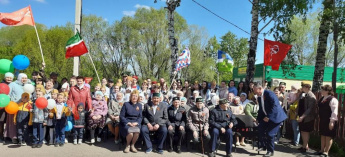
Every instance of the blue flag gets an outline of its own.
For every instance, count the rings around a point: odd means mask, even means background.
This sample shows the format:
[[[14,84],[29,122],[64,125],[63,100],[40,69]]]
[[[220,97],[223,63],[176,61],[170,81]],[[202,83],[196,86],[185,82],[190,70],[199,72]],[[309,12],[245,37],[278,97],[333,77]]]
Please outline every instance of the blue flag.
[[[218,52],[217,67],[219,72],[232,72],[233,68],[233,60],[228,53],[226,53],[222,51],[218,50]]]

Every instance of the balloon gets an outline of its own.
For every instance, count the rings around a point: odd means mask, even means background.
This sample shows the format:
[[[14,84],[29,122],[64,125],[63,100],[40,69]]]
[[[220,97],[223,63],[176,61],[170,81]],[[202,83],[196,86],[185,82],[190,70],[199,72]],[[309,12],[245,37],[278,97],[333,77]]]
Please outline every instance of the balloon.
[[[10,103],[5,107],[5,111],[9,114],[14,114],[18,112],[18,104],[12,101],[10,101]]]
[[[72,130],[73,126],[71,121],[68,121],[67,125],[65,127],[65,131],[69,131]]]
[[[47,99],[43,97],[39,97],[38,99],[37,97],[35,104],[37,108],[42,109],[46,108],[48,104],[48,103]]]
[[[12,72],[13,74],[14,70],[14,67],[12,63],[13,62],[7,59],[0,59],[0,73],[4,74],[8,72]]]
[[[35,91],[35,87],[31,84],[25,84],[23,88],[25,93],[27,93],[31,94]]]
[[[0,107],[6,107],[10,102],[10,97],[8,95],[4,94],[0,94]]]
[[[13,64],[14,68],[18,69],[19,70],[25,70],[30,64],[30,62],[27,56],[23,55],[18,55],[14,57],[12,61],[13,61]]]
[[[48,102],[47,108],[50,110],[54,108],[56,105],[56,101],[53,99],[49,99]]]
[[[0,83],[0,94],[4,94],[8,95],[10,90],[9,86],[8,85],[4,83]]]

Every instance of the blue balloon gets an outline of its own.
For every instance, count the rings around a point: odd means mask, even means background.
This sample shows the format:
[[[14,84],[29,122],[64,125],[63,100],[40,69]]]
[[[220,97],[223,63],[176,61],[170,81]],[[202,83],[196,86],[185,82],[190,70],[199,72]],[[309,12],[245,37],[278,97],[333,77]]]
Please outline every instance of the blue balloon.
[[[68,123],[65,127],[65,131],[71,131],[73,127],[72,122],[70,121],[68,121]]]
[[[20,70],[25,70],[30,64],[30,62],[27,56],[23,55],[18,55],[14,57],[12,61],[14,68]]]

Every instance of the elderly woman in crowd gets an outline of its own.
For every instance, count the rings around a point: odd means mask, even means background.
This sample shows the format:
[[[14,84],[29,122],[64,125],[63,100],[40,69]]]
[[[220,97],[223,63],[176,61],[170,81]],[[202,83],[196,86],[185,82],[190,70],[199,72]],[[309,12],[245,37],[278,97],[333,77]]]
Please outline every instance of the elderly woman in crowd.
[[[108,107],[106,102],[103,97],[104,97],[103,93],[100,91],[96,91],[98,92],[95,92],[96,97],[92,102],[92,109],[91,113],[88,118],[88,129],[90,130],[91,142],[92,143],[96,142],[95,141],[95,134],[97,138],[97,142],[101,142],[101,136],[102,130],[105,124],[105,118],[108,112]]]
[[[247,98],[247,94],[245,93],[241,93],[240,96],[240,104],[245,108],[246,105],[250,102]]]
[[[135,153],[137,152],[137,149],[135,148],[135,144],[139,136],[142,120],[142,106],[139,102],[138,104],[139,92],[135,89],[130,95],[130,100],[129,102],[125,102],[121,110],[120,115],[120,132],[121,136],[126,137],[126,148],[124,149],[124,153],[129,153],[130,150]]]
[[[18,76],[16,81],[12,82],[9,84],[10,90],[9,96],[11,101],[18,103],[19,103],[21,99],[21,96],[24,92],[24,85],[27,84],[31,84],[31,82],[28,78],[26,74],[22,73],[21,72]],[[17,143],[16,130],[16,126],[14,123],[14,114],[7,114],[6,125],[4,137],[8,137],[11,138],[13,143]]]
[[[246,115],[247,115],[251,116],[254,122],[256,122],[256,119],[258,115],[259,105],[255,97],[254,97],[251,99],[253,100],[248,103],[247,104],[244,109],[245,116]]]
[[[335,138],[336,134],[338,115],[338,100],[334,97],[333,88],[329,85],[325,85],[321,87],[321,91],[322,97],[319,101],[318,103],[319,111],[319,119],[320,117],[319,126],[319,132],[321,136],[321,148],[319,152],[317,152],[317,156],[318,155],[328,156],[328,153],[331,147],[333,142],[333,138]]]
[[[241,105],[240,101],[240,97],[236,96],[234,99],[233,103],[234,104],[230,105],[230,109],[234,115],[244,115],[244,106]],[[236,146],[246,146],[245,141],[244,143],[245,137],[243,137],[241,138],[241,142],[239,142],[239,138],[237,135],[236,140]]]
[[[123,101],[123,93],[119,92],[117,92],[116,95],[116,99],[114,100],[110,100],[108,107],[108,117],[106,121],[106,123],[108,126],[108,127],[112,134],[114,134],[115,138],[115,144],[119,144],[120,142],[119,138],[119,134],[120,112],[124,102]]]

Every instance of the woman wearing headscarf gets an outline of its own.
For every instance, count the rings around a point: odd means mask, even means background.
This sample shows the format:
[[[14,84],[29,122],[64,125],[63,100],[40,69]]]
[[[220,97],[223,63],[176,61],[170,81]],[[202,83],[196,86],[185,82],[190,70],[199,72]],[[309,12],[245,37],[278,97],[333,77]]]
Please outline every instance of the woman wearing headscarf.
[[[247,98],[247,94],[245,93],[241,93],[240,96],[240,104],[245,108],[248,103],[250,102]]]
[[[14,77],[14,75],[12,73],[9,72],[5,73],[5,75],[3,81],[0,83],[4,83],[8,85],[13,81]]]
[[[22,73],[21,72],[18,76],[16,81],[12,82],[9,84],[10,90],[9,96],[11,101],[16,102],[14,103],[19,103],[21,99],[21,96],[24,92],[24,85],[26,84],[30,84],[31,82],[28,78],[26,74]],[[4,136],[4,137],[8,137],[11,138],[13,143],[17,143],[16,130],[16,126],[14,123],[14,114],[7,114],[6,125]]]

